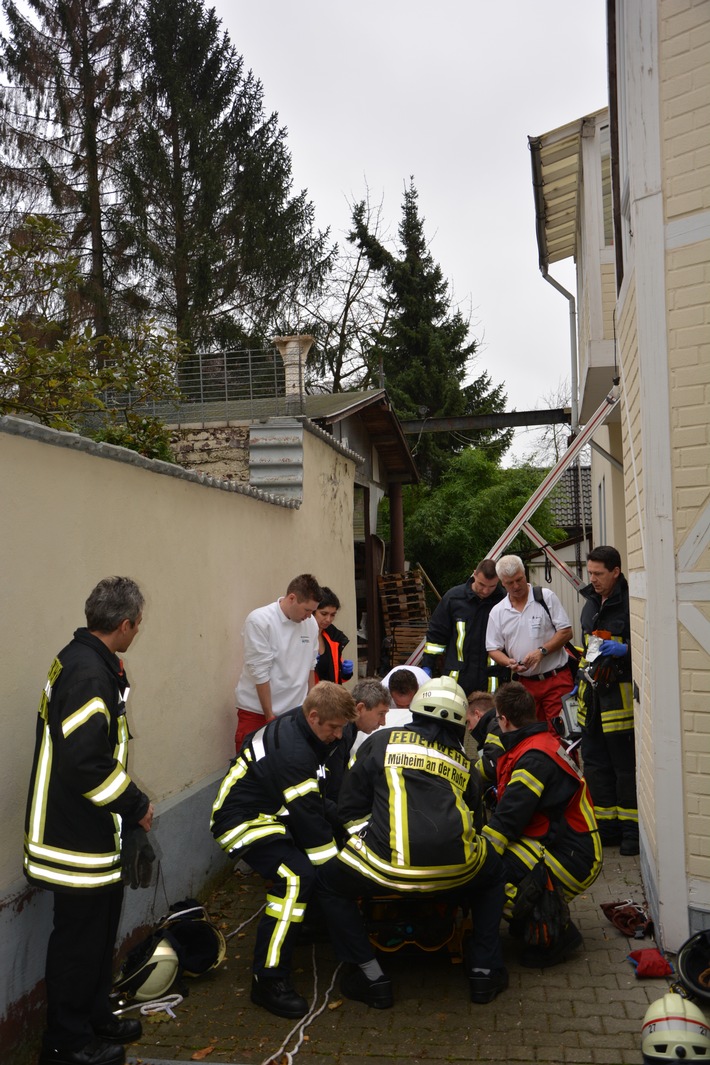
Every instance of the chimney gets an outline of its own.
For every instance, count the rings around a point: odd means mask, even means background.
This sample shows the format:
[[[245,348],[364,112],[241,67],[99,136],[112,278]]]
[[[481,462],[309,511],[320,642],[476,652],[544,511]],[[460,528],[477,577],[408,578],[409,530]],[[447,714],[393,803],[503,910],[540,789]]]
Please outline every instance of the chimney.
[[[285,370],[285,396],[301,396],[303,392],[303,369],[310,349],[316,339],[310,335],[294,335],[290,336],[272,338],[272,342],[277,348],[283,359]]]

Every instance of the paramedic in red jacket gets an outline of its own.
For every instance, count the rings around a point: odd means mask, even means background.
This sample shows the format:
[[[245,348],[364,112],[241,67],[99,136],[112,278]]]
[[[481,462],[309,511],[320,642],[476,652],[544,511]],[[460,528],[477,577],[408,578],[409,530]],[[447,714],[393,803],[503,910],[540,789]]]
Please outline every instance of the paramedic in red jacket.
[[[561,885],[567,899],[573,898],[591,886],[601,869],[602,851],[596,819],[586,783],[561,740],[550,733],[545,723],[537,721],[534,698],[520,683],[512,682],[501,687],[495,696],[497,718],[500,726],[503,751],[497,761],[497,805],[483,831],[488,840],[503,858],[507,887],[506,913],[510,911],[519,883],[535,865],[542,853],[549,873]],[[566,954],[581,944],[581,935],[571,921],[560,944],[548,952],[527,947],[520,962],[528,967],[546,967],[564,959]]]

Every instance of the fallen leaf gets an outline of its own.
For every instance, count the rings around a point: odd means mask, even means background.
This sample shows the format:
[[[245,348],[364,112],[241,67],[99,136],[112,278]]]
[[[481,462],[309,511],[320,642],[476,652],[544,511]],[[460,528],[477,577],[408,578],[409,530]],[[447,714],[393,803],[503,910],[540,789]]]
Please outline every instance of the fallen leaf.
[[[328,1003],[328,1009],[333,1010],[340,1008],[343,1004],[343,999],[337,999],[339,1000],[334,1000]]]
[[[191,1056],[191,1060],[201,1061],[214,1052],[215,1046],[211,1045],[203,1048],[194,1052]]]

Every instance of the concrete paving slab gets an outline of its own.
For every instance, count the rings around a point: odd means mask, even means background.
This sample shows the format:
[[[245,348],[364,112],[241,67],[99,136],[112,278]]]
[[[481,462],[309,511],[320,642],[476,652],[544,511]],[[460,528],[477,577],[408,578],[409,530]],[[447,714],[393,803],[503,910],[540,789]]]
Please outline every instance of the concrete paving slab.
[[[171,1065],[201,1059],[212,1065],[360,1065],[441,1065],[460,1062],[562,1062],[566,1065],[637,1065],[641,1061],[640,1030],[647,1006],[667,991],[670,979],[637,980],[627,956],[631,949],[655,946],[654,940],[630,941],[610,924],[599,909],[602,901],[630,899],[645,902],[638,861],[607,848],[602,874],[589,891],[572,902],[571,915],[584,934],[584,945],[564,964],[547,970],[527,970],[518,965],[519,944],[503,933],[511,986],[490,1005],[472,1005],[461,960],[445,951],[427,953],[414,949],[382,955],[382,963],[395,984],[395,1007],[381,1012],[340,997],[335,975],[337,966],[329,943],[297,947],[294,985],[315,1004],[314,1016],[296,1024],[276,1017],[250,1002],[251,964],[256,918],[228,939],[227,960],[217,972],[183,983],[187,994],[171,1019],[163,1015],[145,1018],[143,1039],[127,1049],[131,1065]],[[264,884],[257,876],[234,873],[204,902],[227,936],[256,913],[264,900]]]

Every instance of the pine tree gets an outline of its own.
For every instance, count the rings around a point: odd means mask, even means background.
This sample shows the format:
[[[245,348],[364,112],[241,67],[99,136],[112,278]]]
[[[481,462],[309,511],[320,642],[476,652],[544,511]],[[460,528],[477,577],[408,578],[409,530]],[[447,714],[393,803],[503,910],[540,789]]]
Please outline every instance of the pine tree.
[[[88,318],[98,336],[110,333],[110,307],[117,249],[106,224],[106,206],[116,192],[112,171],[125,138],[127,117],[125,106],[132,90],[123,65],[131,28],[131,9],[124,0],[31,0],[21,5],[11,0],[2,0],[10,34],[0,44],[0,67],[7,81],[0,118],[0,179],[5,189],[21,190],[7,229],[21,223],[26,208],[43,209],[63,225],[72,251],[78,255],[83,279],[80,289]]]
[[[141,114],[124,167],[122,186],[128,208],[124,234],[135,255],[136,273],[142,279],[144,296],[193,350],[216,342],[242,344],[246,337],[265,336],[278,327],[278,308],[289,301],[295,288],[317,286],[327,265],[326,236],[313,230],[313,209],[304,192],[292,197],[291,160],[277,115],[264,116],[262,87],[222,30],[214,9],[207,10],[201,0],[148,0],[143,9],[140,48],[142,67]]]
[[[367,226],[364,203],[357,204],[353,212],[353,230],[349,238],[364,251],[372,266],[381,273],[386,291],[384,303],[386,326],[378,335],[370,353],[371,360],[381,361],[387,390],[401,419],[441,418],[495,412],[504,409],[506,398],[502,386],[492,387],[489,373],[484,373],[468,384],[464,383],[476,354],[477,342],[469,336],[469,323],[459,309],[452,308],[448,285],[439,266],[429,252],[418,208],[418,194],[411,179],[404,193],[402,217],[398,232],[401,253],[397,255],[387,249]],[[426,481],[434,484],[438,482],[452,455],[461,450],[462,438],[451,433],[423,434],[415,446],[417,463]],[[490,433],[482,440],[495,458],[508,446],[510,433]]]

